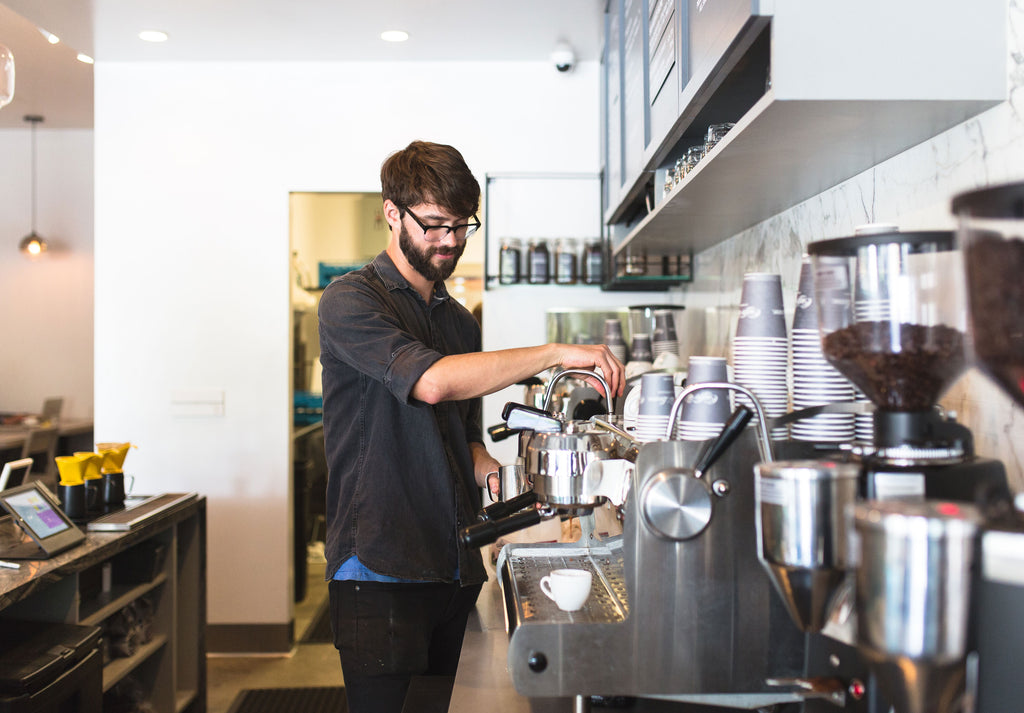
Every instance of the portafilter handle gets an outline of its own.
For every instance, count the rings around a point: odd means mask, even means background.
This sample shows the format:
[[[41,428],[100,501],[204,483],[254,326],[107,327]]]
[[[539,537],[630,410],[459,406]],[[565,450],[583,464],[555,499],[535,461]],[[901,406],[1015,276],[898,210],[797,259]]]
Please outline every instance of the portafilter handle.
[[[537,494],[532,489],[505,501],[499,501],[480,510],[477,517],[479,522],[493,521],[510,515],[520,510],[537,502]]]
[[[763,462],[773,462],[774,458],[771,443],[768,436],[768,429],[763,407],[754,393],[745,387],[729,382],[707,382],[690,385],[683,389],[675,398],[669,416],[666,435],[666,440],[672,440],[677,419],[684,401],[689,395],[705,389],[725,389],[739,392],[745,395],[751,402],[757,415],[760,440],[761,457]]]
[[[554,392],[554,387],[557,382],[566,377],[575,375],[587,378],[594,378],[600,383],[604,390],[604,397],[609,414],[613,412],[612,401],[612,397],[606,380],[599,374],[596,371],[583,369],[566,369],[553,376],[548,383],[543,402],[543,410],[547,412],[550,408],[551,399]]]
[[[459,533],[460,540],[469,548],[476,548],[493,543],[500,537],[537,524],[543,520],[554,516],[556,512],[555,508],[546,507],[541,509],[531,508],[521,511],[504,518],[480,522],[462,529]]]

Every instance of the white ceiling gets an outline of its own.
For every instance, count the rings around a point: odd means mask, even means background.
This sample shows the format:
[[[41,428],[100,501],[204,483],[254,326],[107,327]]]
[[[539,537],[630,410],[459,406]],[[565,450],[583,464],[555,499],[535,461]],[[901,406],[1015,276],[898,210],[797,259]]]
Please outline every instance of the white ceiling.
[[[100,62],[119,61],[547,61],[557,42],[568,41],[581,61],[598,59],[605,0],[291,0],[4,0],[0,7],[0,43],[9,47],[15,56],[16,89],[14,102],[0,110],[0,128],[24,127],[24,114],[41,114],[49,128],[88,128],[92,126],[92,67],[75,60],[77,52],[85,52]],[[161,45],[142,42],[136,35],[145,28],[168,32],[169,40]],[[402,29],[410,32],[410,40],[398,45],[379,40],[381,30]],[[61,44],[48,45],[36,26],[60,36]]]

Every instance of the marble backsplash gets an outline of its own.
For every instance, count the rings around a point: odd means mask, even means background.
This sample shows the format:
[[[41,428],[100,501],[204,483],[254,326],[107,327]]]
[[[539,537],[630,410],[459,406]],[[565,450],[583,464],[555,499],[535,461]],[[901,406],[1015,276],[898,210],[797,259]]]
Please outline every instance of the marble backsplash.
[[[788,318],[791,322],[801,261],[807,242],[852,235],[855,227],[867,223],[895,223],[903,230],[943,230],[955,227],[950,205],[953,195],[976,187],[1024,180],[1024,0],[1008,2],[1008,100],[979,115],[695,256],[695,281],[682,289],[686,326],[681,332],[681,353],[731,357],[729,350],[736,323],[743,275],[748,272],[773,272],[781,274]],[[1024,412],[974,368],[965,373],[942,399],[943,408],[956,412],[958,420],[973,430],[976,452],[1005,462],[1012,488],[1024,492]]]

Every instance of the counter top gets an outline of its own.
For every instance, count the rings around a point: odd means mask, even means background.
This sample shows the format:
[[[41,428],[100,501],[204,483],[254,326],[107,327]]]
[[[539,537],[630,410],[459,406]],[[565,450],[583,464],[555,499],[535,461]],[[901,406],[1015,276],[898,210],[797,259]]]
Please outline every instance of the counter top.
[[[80,571],[105,560],[117,553],[190,516],[205,506],[205,498],[197,497],[160,512],[127,532],[87,532],[85,542],[51,558],[43,560],[20,560],[20,569],[0,569],[0,609],[5,608],[39,591],[73,573]],[[0,524],[0,560],[5,545],[20,543],[22,535],[10,518],[5,518]]]

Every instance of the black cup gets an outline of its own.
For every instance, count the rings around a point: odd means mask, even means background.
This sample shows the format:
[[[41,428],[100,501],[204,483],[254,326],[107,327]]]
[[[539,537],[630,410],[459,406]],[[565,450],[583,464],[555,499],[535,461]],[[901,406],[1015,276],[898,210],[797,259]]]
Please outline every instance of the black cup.
[[[123,506],[126,496],[124,478],[124,472],[115,472],[113,473],[104,473],[102,477],[101,496],[101,501],[105,509],[111,509]]]
[[[63,511],[71,520],[85,520],[95,501],[96,490],[88,487],[84,483],[70,484],[59,483],[58,488],[58,497]]]

